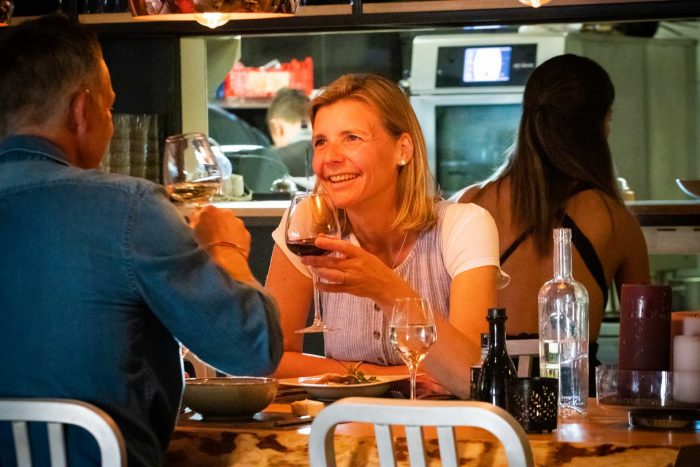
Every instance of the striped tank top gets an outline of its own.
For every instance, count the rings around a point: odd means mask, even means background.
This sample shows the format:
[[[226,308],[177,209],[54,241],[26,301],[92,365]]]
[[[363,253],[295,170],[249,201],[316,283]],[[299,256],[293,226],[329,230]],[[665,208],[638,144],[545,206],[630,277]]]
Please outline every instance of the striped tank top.
[[[321,299],[324,322],[339,331],[324,333],[325,357],[341,360],[362,361],[371,363],[393,365],[403,365],[402,361],[389,342],[389,319],[371,299],[343,293],[322,293]],[[447,319],[449,312],[449,297],[451,278],[443,263],[442,254],[441,228],[446,208],[450,205],[450,201],[441,201],[436,205],[438,220],[432,229],[421,232],[412,250],[403,262],[394,268],[395,272],[410,284],[412,288],[431,303],[434,313]]]

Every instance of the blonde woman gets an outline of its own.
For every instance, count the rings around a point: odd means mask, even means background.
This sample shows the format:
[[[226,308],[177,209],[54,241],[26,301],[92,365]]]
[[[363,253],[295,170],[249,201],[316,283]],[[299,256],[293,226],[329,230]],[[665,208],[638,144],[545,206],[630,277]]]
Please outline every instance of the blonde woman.
[[[315,245],[340,254],[298,258],[286,248],[284,240],[285,217],[273,236],[276,242],[266,286],[278,302],[285,339],[285,354],[276,375],[280,377],[309,375],[342,370],[338,363],[364,361],[363,372],[371,374],[405,374],[405,367],[389,343],[388,322],[394,300],[399,297],[422,296],[431,302],[437,318],[438,338],[422,368],[441,385],[458,396],[468,396],[470,365],[479,360],[479,334],[486,330],[485,311],[496,303],[496,288],[508,279],[499,269],[497,232],[490,214],[475,205],[454,204],[440,199],[436,194],[427,164],[425,144],[418,122],[407,98],[394,83],[375,75],[345,75],[334,82],[312,102],[313,169],[318,181],[317,190],[328,194],[338,210],[344,234],[342,240],[318,238]],[[338,330],[324,334],[325,358],[302,354],[302,336],[293,332],[304,327],[312,297],[312,283],[309,268],[314,268],[324,283],[320,284],[325,323]]]

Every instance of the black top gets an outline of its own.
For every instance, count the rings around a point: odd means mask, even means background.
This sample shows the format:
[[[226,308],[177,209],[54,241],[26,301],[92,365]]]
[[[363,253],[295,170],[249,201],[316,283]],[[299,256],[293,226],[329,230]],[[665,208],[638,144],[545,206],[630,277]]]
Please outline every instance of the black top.
[[[603,306],[607,305],[608,295],[608,287],[603,268],[599,258],[592,244],[581,230],[571,218],[565,214],[563,219],[562,226],[571,229],[572,235],[572,241],[575,247],[580,254],[586,266],[591,273],[601,290],[603,297]],[[589,342],[589,395],[595,396],[595,367],[601,363],[597,357],[598,344],[595,342]],[[505,251],[500,257],[500,262],[502,266],[522,242],[531,234],[531,229],[522,233]],[[515,338],[537,338],[537,335],[523,335]]]
[[[581,256],[584,262],[600,289],[603,296],[603,306],[607,305],[608,295],[608,285],[606,281],[602,264],[592,244],[571,217],[565,214],[563,220],[562,227],[571,229],[573,244]],[[501,267],[522,242],[531,234],[531,229],[522,233],[504,252],[500,257]]]

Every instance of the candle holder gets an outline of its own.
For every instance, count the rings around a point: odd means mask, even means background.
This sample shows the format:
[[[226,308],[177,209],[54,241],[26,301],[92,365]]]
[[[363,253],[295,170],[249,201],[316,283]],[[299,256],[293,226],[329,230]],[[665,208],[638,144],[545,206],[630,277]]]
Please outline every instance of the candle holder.
[[[558,379],[552,378],[527,377],[510,379],[506,387],[507,399],[507,410],[523,427],[527,433],[533,433],[550,432],[557,428],[558,396]]]
[[[596,386],[597,402],[603,409],[615,411],[623,410],[629,412],[629,426],[648,429],[683,430],[700,428],[700,403],[686,397],[677,390],[686,386],[696,389],[698,385],[684,380],[684,372],[630,370],[620,369],[615,366],[599,365],[596,369]]]

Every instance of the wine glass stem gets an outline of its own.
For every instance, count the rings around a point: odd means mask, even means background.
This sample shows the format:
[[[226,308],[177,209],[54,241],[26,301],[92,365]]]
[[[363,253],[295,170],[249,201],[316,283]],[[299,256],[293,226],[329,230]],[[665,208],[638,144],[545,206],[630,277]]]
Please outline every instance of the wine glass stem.
[[[320,292],[317,286],[318,281],[318,277],[316,274],[312,274],[313,287],[314,293],[314,317],[313,324],[322,324],[321,312],[320,301]]]
[[[410,399],[415,401],[416,397],[416,384],[417,370],[416,366],[411,366],[409,367],[410,379]]]

